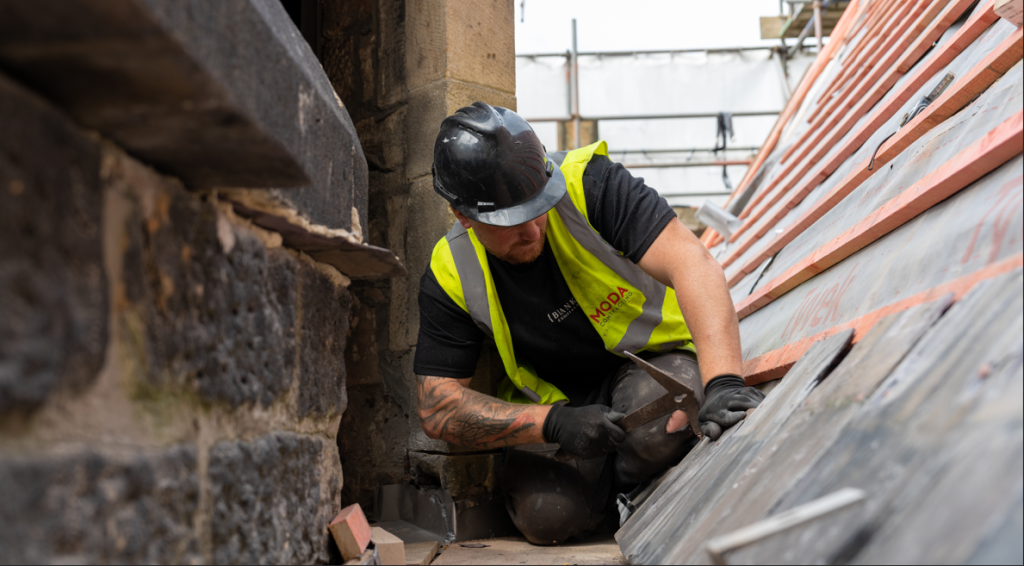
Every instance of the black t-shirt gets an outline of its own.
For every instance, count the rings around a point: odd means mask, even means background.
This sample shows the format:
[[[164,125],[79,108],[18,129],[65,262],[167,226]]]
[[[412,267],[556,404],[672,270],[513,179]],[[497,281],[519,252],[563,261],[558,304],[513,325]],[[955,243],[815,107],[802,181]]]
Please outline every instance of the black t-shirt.
[[[530,361],[540,377],[558,387],[573,401],[579,402],[624,360],[607,351],[600,337],[575,300],[546,242],[544,250],[534,263],[513,265],[487,254],[488,262],[511,334],[516,358]],[[675,214],[665,200],[639,178],[635,178],[622,166],[603,156],[595,156],[587,166],[582,180],[590,222],[606,241],[632,261],[638,262]],[[472,320],[443,290],[429,267],[421,279],[419,298],[420,328],[414,364],[416,374],[463,379],[473,376],[485,335]]]

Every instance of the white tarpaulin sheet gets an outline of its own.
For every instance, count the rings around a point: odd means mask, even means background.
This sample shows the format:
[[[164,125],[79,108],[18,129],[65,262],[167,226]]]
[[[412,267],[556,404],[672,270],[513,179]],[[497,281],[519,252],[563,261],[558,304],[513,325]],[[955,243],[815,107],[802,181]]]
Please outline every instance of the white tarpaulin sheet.
[[[620,55],[580,55],[579,60],[580,86],[580,112],[583,117],[630,115],[759,112],[780,112],[786,102],[786,87],[781,63],[767,50]],[[599,137],[608,141],[613,159],[627,164],[701,162],[712,159],[709,153],[636,154],[622,155],[622,150],[651,150],[715,147],[717,121],[713,118],[694,119],[626,120],[606,120],[599,123]],[[554,118],[569,116],[566,57],[524,57],[517,57],[517,111],[526,118]],[[635,175],[644,177],[649,185],[666,195],[725,192],[721,167],[664,167],[632,170]],[[736,117],[732,118],[735,137],[729,140],[729,147],[761,147],[776,120],[776,116]],[[534,127],[549,150],[557,148],[556,124],[552,122],[533,122]],[[795,85],[814,56],[802,56],[788,63],[789,83]],[[673,205],[700,205],[707,197],[669,197]],[[735,186],[746,172],[746,165],[728,167],[728,175]],[[750,152],[730,152],[720,158],[741,159],[748,157]],[[720,203],[724,197],[710,199]]]

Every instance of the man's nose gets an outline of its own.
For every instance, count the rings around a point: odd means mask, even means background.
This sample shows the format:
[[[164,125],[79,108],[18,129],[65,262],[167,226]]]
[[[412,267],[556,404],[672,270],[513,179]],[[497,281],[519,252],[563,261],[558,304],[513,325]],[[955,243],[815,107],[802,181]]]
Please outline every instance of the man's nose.
[[[540,237],[540,230],[536,223],[531,221],[532,222],[527,222],[521,225],[519,234],[521,239],[527,241],[537,241]]]

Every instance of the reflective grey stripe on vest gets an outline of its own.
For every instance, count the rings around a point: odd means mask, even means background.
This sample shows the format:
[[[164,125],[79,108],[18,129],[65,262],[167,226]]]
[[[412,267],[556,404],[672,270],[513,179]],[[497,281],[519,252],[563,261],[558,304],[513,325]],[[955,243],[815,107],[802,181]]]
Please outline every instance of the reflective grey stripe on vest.
[[[472,319],[487,335],[493,338],[494,334],[488,306],[486,285],[482,268],[467,231],[460,223],[456,222],[446,237],[462,286],[463,296]]]
[[[576,207],[568,194],[555,206],[573,238],[614,272],[643,293],[646,299],[642,307],[642,314],[630,322],[623,336],[614,349],[615,353],[635,352],[647,346],[655,328],[663,321],[662,310],[666,295],[666,287],[656,281],[634,263],[621,255],[594,230]]]
[[[462,286],[464,299],[470,314],[477,326],[493,339],[494,335],[488,304],[486,286],[483,270],[478,257],[466,230],[460,223],[456,222],[446,237],[448,241],[453,258]],[[518,389],[534,403],[540,403],[541,396],[525,385]]]
[[[643,293],[646,299],[640,316],[630,322],[622,338],[613,350],[617,353],[635,352],[647,346],[655,328],[663,321],[662,310],[666,295],[666,288],[648,275],[634,263],[621,255],[596,232],[575,206],[570,196],[567,192],[555,207],[573,238],[619,276]],[[493,338],[493,332],[487,300],[487,292],[482,268],[465,228],[456,222],[447,237],[463,288],[463,293],[469,313],[477,325]],[[556,167],[551,182],[565,183],[564,174]],[[681,342],[661,345],[660,350],[671,350],[685,343]],[[552,154],[548,156],[560,164],[565,155]]]

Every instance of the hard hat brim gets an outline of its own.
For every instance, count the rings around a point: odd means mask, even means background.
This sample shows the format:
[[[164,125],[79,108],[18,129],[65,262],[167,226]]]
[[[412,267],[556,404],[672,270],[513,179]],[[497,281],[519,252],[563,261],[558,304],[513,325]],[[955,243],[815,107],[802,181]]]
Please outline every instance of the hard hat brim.
[[[551,176],[540,193],[532,199],[517,206],[490,212],[480,212],[473,208],[466,206],[456,207],[461,213],[472,220],[485,224],[504,227],[515,226],[536,219],[550,210],[566,195],[567,189],[564,176],[559,167],[555,165]]]

